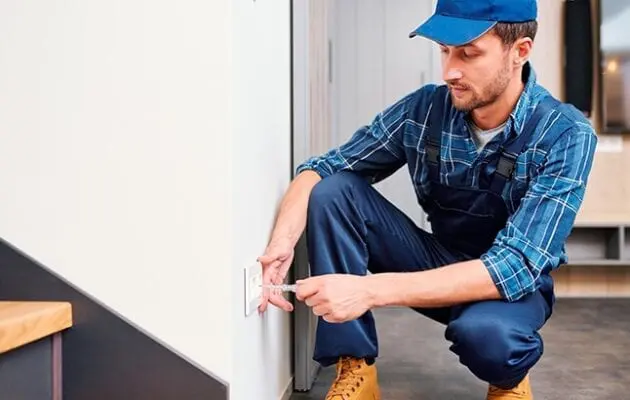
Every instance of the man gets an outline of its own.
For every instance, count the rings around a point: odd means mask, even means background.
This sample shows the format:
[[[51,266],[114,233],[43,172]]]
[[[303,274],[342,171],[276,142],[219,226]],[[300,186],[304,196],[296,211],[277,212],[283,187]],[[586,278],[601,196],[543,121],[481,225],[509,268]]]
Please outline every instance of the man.
[[[296,242],[306,227],[312,277],[297,282],[297,299],[305,302],[319,317],[314,358],[324,366],[336,364],[338,373],[326,399],[380,399],[375,360],[379,352],[371,308],[387,306],[407,306],[445,325],[445,336],[460,361],[476,376],[489,384],[487,399],[532,399],[529,372],[543,354],[543,342],[538,332],[551,315],[554,299],[551,271],[567,261],[563,248],[582,202],[596,144],[596,136],[587,119],[573,107],[559,102],[537,83],[529,58],[537,28],[537,3],[533,0],[438,0],[436,13],[410,35],[421,35],[440,44],[445,85],[427,85],[401,99],[375,117],[370,125],[360,128],[347,143],[301,165],[284,198],[267,252],[260,257],[266,283],[281,283],[286,275]],[[422,230],[371,187],[406,164],[419,201],[431,221],[432,234]],[[292,305],[277,293],[268,293],[260,306],[263,313],[269,302],[290,312]]]

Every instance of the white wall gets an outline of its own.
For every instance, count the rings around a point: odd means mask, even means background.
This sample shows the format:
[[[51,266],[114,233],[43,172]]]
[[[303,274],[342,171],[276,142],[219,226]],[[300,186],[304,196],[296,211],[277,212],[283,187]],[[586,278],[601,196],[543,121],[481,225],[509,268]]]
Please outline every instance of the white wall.
[[[291,179],[290,148],[290,0],[235,0],[233,4],[234,69],[233,74],[234,95],[233,114],[234,127],[233,144],[233,208],[232,213],[234,282],[232,303],[236,308],[233,314],[233,368],[230,398],[241,400],[251,399],[278,400],[289,383],[291,376],[291,336],[289,315],[272,307],[262,317],[255,313],[246,318],[244,312],[243,269],[254,262],[265,249],[273,223],[277,206]]]
[[[616,2],[605,1],[602,5],[603,16],[601,24],[600,43],[601,50],[606,53],[612,53],[616,52],[623,53],[627,52],[630,48],[630,40],[628,39],[627,30],[628,21],[630,21],[630,2],[617,0]]]
[[[232,179],[230,100],[230,3],[226,0],[147,1],[137,0],[36,1],[4,0],[0,4],[0,188],[0,236],[198,364],[228,381],[231,377],[232,338],[229,327],[234,308],[229,303],[233,275],[230,233],[236,226],[230,215]],[[284,183],[285,175],[274,178],[287,161],[258,155],[256,162],[270,169],[268,192],[256,193],[248,199],[267,211],[273,204],[274,188]],[[247,133],[265,145],[263,129]],[[248,257],[260,247],[252,241]],[[239,34],[259,35],[249,28]],[[261,241],[263,231],[252,233]],[[281,324],[277,317],[267,323]],[[237,178],[243,177],[243,169],[238,169]],[[253,152],[268,150],[258,146]],[[268,218],[254,214],[266,223]]]

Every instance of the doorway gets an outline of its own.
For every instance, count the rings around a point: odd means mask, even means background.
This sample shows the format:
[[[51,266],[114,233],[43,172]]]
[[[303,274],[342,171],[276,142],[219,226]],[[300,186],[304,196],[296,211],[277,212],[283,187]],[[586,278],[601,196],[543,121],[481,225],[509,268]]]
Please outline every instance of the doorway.
[[[436,46],[423,38],[409,39],[408,34],[430,16],[436,1],[400,0],[292,0],[293,93],[293,168],[308,157],[319,154],[346,141],[362,125],[369,124],[375,115],[394,102],[425,84],[439,81],[439,53]],[[312,360],[317,319],[305,306],[297,302],[294,317],[294,391],[309,391],[317,376],[319,367]],[[425,215],[418,205],[407,169],[403,167],[390,177],[375,186],[380,192],[414,220],[420,227],[429,230]],[[297,246],[293,271],[297,277],[308,276],[309,270],[306,245],[303,238]]]

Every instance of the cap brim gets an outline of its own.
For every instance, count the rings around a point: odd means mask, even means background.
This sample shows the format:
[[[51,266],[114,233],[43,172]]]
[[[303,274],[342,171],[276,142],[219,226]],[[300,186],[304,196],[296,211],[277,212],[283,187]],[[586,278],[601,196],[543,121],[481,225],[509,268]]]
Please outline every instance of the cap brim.
[[[477,39],[494,27],[497,22],[491,21],[475,20],[459,18],[435,14],[415,30],[409,34],[410,39],[416,36],[422,36],[444,45],[455,46],[459,46],[467,44]]]

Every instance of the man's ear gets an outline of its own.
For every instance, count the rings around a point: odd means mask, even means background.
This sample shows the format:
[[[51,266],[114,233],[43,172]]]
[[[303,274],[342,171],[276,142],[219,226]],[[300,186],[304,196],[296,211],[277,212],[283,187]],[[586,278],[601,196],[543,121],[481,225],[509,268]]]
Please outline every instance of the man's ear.
[[[528,37],[518,39],[513,45],[514,57],[514,63],[521,66],[525,64],[528,60],[530,56],[533,47],[533,43],[532,39]]]

